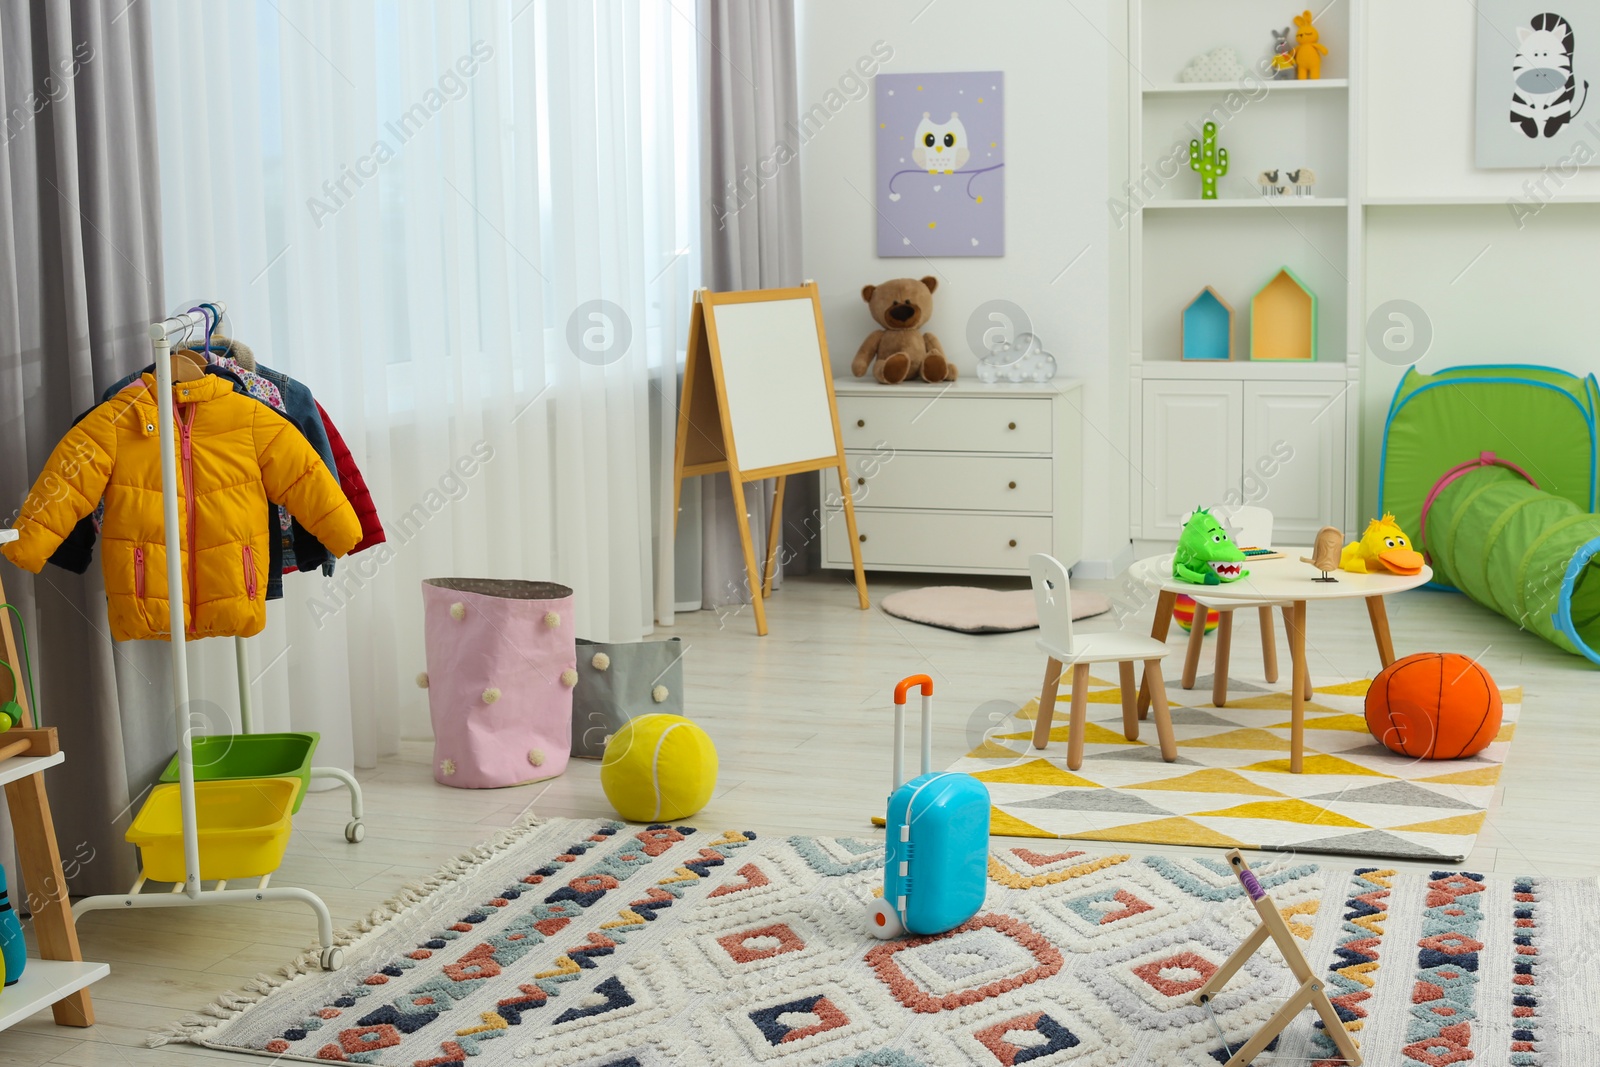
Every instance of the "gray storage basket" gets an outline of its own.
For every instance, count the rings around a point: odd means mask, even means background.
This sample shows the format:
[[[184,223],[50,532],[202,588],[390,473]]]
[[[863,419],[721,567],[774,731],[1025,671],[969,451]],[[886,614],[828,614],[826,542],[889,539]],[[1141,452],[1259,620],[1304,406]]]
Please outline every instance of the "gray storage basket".
[[[606,741],[633,717],[657,713],[683,715],[683,677],[681,640],[675,637],[667,640],[614,644],[577,639],[577,670],[580,678],[573,691],[571,756],[579,758],[602,759]]]

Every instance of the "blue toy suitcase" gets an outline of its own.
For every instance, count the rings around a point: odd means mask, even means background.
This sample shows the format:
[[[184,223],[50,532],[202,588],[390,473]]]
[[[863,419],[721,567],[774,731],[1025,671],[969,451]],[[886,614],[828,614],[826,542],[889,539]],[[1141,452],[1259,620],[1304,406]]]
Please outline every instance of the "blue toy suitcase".
[[[894,789],[888,799],[886,823],[887,846],[883,898],[873,901],[869,929],[880,940],[906,934],[935,935],[957,927],[973,916],[983,904],[986,892],[991,805],[987,788],[970,774],[950,772],[930,773],[933,680],[924,674],[903,679],[894,690]],[[922,696],[921,775],[902,784],[905,706],[907,690],[919,686]]]

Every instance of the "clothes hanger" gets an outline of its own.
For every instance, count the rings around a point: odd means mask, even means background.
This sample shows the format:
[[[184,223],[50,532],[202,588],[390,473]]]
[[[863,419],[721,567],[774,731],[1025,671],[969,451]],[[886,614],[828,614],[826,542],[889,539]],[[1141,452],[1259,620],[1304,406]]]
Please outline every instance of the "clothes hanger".
[[[204,339],[204,356],[208,363],[214,362],[212,343],[213,336],[221,325],[221,313],[214,304],[206,303],[199,306],[207,316],[207,326]]]
[[[220,340],[221,314],[213,303],[202,303],[200,308],[207,318],[207,327],[202,343],[202,352],[208,363],[215,362],[217,358],[226,355],[226,349],[219,347],[213,349],[213,336]]]
[[[172,381],[177,382],[190,382],[200,380],[204,375],[205,360],[192,350],[179,348],[171,352]],[[185,333],[179,344],[187,340],[193,324],[185,327]],[[199,311],[198,307],[190,311]]]
[[[220,357],[226,357],[237,363],[245,371],[256,372],[255,357],[248,347],[236,338],[223,332],[223,317],[214,304],[205,304],[204,307],[211,309],[216,316],[216,322],[213,333],[214,346],[210,349]]]

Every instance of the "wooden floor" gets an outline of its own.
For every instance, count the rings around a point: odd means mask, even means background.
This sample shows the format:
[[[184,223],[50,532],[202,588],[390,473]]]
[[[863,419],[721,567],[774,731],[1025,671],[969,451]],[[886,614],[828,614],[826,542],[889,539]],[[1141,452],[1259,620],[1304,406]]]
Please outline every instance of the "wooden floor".
[[[935,768],[946,766],[983,730],[990,700],[1022,702],[1037,693],[1043,665],[1031,633],[967,637],[856,609],[855,593],[842,575],[790,580],[769,606],[770,636],[757,639],[748,610],[684,615],[672,632],[683,639],[688,713],[706,726],[720,748],[721,776],[715,799],[694,823],[780,834],[867,834],[889,787],[890,690],[901,676],[926,671],[936,680]],[[1522,719],[1496,801],[1466,869],[1551,875],[1600,875],[1600,709],[1595,698],[1600,672],[1454,594],[1419,591],[1394,599],[1389,609],[1397,652],[1454,651],[1476,656],[1503,686],[1525,686]],[[315,939],[309,910],[286,905],[92,913],[79,926],[85,957],[111,962],[112,975],[92,988],[99,1025],[86,1031],[56,1028],[47,1012],[0,1036],[0,1066],[58,1064],[100,1067],[210,1061],[261,1062],[186,1046],[144,1049],[145,1032],[205,1006],[218,994],[290,959]],[[555,782],[507,790],[473,791],[437,787],[430,775],[431,744],[416,742],[361,777],[366,793],[366,841],[356,846],[343,841],[348,804],[343,790],[310,796],[297,818],[289,854],[274,883],[310,887],[325,897],[339,927],[371,911],[396,890],[531,809],[549,817],[608,817],[594,763],[578,761]],[[1355,601],[1313,605],[1307,628],[1312,680],[1369,676],[1379,667],[1364,607]],[[1087,631],[1127,626],[1148,633],[1151,603],[1126,601],[1117,583],[1085,583],[1080,588],[1103,590],[1125,609],[1082,624]],[[1254,618],[1240,618],[1235,632],[1234,675],[1260,678],[1261,668]],[[1184,635],[1174,626],[1167,676],[1176,698]],[[885,576],[872,581],[874,598],[927,580]]]

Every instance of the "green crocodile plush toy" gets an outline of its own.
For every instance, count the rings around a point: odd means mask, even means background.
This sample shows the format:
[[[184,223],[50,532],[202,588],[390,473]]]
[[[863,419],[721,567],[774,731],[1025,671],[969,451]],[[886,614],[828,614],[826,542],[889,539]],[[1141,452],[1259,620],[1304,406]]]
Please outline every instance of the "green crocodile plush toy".
[[[1176,579],[1194,584],[1215,585],[1236,581],[1250,574],[1242,565],[1246,558],[1219,521],[1204,508],[1197,508],[1188,519],[1177,543],[1173,561],[1173,574]]]

